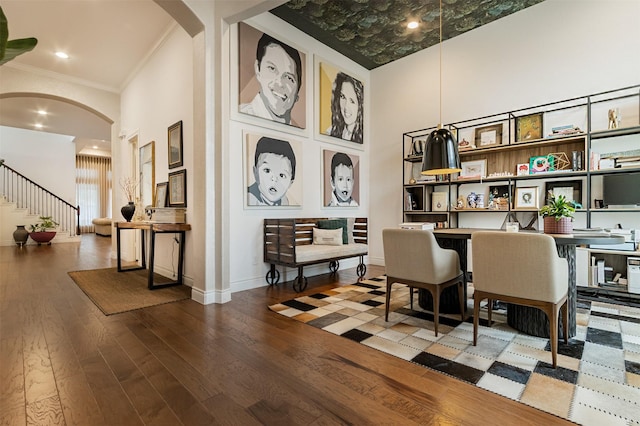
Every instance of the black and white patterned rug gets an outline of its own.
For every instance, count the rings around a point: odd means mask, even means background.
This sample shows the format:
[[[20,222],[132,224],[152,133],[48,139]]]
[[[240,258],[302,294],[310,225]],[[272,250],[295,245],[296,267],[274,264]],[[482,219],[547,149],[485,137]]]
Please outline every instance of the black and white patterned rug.
[[[449,375],[509,398],[584,425],[640,425],[640,308],[592,301],[579,301],[577,317],[577,335],[566,344],[559,340],[558,369],[552,369],[549,340],[516,332],[506,324],[504,315],[493,313],[494,324],[489,329],[482,313],[477,347],[472,345],[473,333],[472,318],[462,323],[459,316],[441,316],[438,337],[434,336],[432,315],[419,307],[416,298],[413,311],[409,309],[409,291],[407,286],[393,284],[389,322],[384,321],[386,278],[381,276],[316,294],[300,297],[270,306],[272,311],[409,361]],[[472,300],[467,314],[472,315]]]

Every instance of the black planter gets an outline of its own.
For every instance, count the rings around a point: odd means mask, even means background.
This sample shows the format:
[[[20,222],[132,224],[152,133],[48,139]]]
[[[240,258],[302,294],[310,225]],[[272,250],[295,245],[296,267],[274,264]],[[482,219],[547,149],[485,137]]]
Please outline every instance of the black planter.
[[[18,225],[16,230],[13,232],[13,236],[14,240],[19,247],[21,247],[25,245],[29,236],[29,232],[26,230],[24,225]]]
[[[132,202],[127,202],[129,203],[121,208],[121,213],[124,218],[125,218],[127,222],[130,222],[135,213],[136,205]]]

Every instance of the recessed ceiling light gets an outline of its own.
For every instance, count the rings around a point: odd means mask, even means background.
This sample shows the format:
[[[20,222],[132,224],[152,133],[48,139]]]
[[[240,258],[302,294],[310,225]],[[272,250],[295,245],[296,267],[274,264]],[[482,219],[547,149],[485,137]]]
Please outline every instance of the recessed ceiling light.
[[[407,28],[412,29],[414,29],[418,27],[419,25],[420,24],[416,21],[411,21],[407,23]]]
[[[69,57],[69,55],[64,52],[60,51],[59,51],[55,53],[57,57],[64,59],[68,59]]]
[[[37,128],[43,128],[43,125],[40,123],[36,123],[34,126]]]
[[[93,149],[97,149],[96,150],[99,148],[97,147],[99,146],[95,145],[94,144]]]
[[[40,115],[47,115],[47,111],[41,110],[39,110],[36,112]]]

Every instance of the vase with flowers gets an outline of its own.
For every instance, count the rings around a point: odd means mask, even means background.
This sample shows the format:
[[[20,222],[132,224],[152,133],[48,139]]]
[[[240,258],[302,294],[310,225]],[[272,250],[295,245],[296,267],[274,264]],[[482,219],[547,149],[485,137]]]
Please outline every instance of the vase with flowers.
[[[134,202],[137,188],[138,184],[136,180],[130,177],[126,177],[121,180],[120,185],[126,198],[129,203],[121,208],[121,213],[127,222],[130,222],[135,213],[136,207]]]

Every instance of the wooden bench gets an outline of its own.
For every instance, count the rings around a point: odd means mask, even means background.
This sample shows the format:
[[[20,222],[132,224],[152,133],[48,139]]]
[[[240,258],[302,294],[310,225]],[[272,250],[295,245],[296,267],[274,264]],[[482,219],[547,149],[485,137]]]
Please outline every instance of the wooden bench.
[[[294,268],[298,268],[298,275],[293,282],[293,289],[298,292],[303,291],[307,286],[307,279],[302,273],[305,266],[329,262],[329,269],[333,274],[339,269],[339,260],[359,256],[359,263],[356,270],[359,277],[363,277],[366,272],[366,268],[363,257],[368,254],[367,223],[367,218],[350,218],[353,222],[353,239],[349,238],[351,243],[335,246],[313,244],[313,228],[317,227],[318,221],[329,218],[289,218],[287,219],[264,219],[264,262],[270,264],[270,269],[266,276],[266,280],[269,285],[277,284],[280,279],[280,272],[276,269],[276,265]]]

